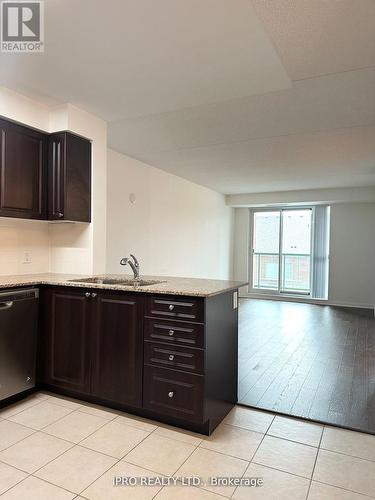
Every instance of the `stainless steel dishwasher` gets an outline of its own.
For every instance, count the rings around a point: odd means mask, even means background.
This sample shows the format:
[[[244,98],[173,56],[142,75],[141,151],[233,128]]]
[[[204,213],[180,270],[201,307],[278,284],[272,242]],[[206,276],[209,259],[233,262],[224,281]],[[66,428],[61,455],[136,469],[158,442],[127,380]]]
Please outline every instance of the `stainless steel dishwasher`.
[[[19,290],[0,292],[0,401],[29,389],[35,386],[38,313],[39,293],[38,289],[25,289]]]

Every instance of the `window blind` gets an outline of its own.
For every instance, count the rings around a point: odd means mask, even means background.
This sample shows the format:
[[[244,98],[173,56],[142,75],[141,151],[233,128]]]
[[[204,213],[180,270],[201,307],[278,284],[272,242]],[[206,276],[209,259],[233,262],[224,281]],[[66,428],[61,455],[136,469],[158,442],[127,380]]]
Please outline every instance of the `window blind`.
[[[315,206],[314,215],[313,241],[312,292],[312,297],[319,299],[328,299],[328,293],[329,261],[329,241],[330,219],[330,206]]]

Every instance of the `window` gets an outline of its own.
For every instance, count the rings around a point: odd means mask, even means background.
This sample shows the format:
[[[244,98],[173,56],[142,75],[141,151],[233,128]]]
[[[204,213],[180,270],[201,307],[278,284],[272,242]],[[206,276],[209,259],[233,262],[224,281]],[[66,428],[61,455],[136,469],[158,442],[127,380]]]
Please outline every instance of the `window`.
[[[328,235],[327,230],[329,218],[329,207],[300,207],[299,208],[256,210],[251,211],[252,228],[251,269],[251,287],[253,291],[294,294],[306,294],[321,298],[326,298],[327,292],[328,268]]]
[[[253,287],[261,289],[278,290],[279,286],[279,266],[280,222],[280,212],[268,211],[260,211],[253,214]]]

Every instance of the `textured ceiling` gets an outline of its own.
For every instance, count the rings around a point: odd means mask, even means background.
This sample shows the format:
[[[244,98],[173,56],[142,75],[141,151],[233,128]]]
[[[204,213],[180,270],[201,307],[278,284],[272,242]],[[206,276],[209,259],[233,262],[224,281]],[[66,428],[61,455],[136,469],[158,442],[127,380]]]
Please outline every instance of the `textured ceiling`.
[[[332,73],[348,71],[371,66],[375,66],[375,0],[252,0],[256,13],[263,24],[281,57],[289,76],[294,80],[306,78]]]
[[[0,83],[48,102],[70,102],[109,120],[109,145],[118,151],[175,174],[224,193],[238,193],[331,187],[375,185],[375,0],[204,0],[109,0],[104,4],[96,0],[46,0],[46,51],[44,55],[0,55]]]

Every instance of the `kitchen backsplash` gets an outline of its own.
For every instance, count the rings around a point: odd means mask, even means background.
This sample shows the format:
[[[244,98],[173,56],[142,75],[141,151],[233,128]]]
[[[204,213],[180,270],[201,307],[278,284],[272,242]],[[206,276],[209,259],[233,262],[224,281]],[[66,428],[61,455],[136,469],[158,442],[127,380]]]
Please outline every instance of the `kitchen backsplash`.
[[[0,218],[0,275],[40,273],[47,272],[77,273],[86,274],[91,274],[90,226],[83,224],[50,224],[46,222]]]
[[[0,275],[15,274],[23,274],[44,272],[48,272],[50,267],[50,241],[48,224],[36,221],[28,221],[0,218]]]

